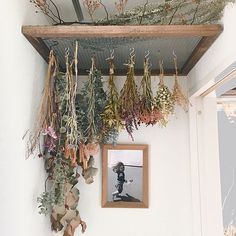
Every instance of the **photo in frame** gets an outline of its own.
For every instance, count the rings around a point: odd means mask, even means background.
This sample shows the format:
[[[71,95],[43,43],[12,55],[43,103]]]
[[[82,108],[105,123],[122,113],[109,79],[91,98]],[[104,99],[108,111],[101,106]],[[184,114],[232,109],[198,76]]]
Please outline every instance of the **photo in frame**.
[[[121,144],[115,145],[103,145],[102,168],[102,207],[117,208],[148,208],[149,204],[148,199],[148,145],[140,144],[135,145]]]

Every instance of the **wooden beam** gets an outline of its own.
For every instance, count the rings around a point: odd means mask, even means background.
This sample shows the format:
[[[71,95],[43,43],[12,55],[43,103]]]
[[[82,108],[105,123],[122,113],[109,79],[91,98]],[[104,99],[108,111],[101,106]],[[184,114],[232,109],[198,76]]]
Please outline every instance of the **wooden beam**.
[[[200,59],[210,47],[215,41],[218,38],[219,34],[218,34],[214,36],[203,37],[198,44],[190,56],[187,61],[184,65],[181,71],[182,74],[188,74],[191,70],[197,63]]]
[[[32,37],[28,35],[24,35],[31,44],[43,58],[48,64],[49,57],[48,59],[49,56],[49,53],[50,51],[46,45],[41,38]]]
[[[103,38],[120,37],[144,37],[148,38],[153,37],[163,37],[161,38],[170,37],[174,38],[179,37],[214,37],[222,32],[223,28],[221,25],[144,25],[132,26],[128,25],[120,26],[105,26],[71,25],[69,26],[62,25],[58,26],[22,26],[22,33],[27,36],[42,38],[78,38],[99,37]]]

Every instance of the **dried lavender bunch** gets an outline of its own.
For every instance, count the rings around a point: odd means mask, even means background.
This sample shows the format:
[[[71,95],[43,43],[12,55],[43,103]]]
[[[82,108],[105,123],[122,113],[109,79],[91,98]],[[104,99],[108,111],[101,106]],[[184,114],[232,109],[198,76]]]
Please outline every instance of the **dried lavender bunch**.
[[[124,122],[125,127],[127,131],[133,140],[133,138],[132,133],[134,129],[138,129],[138,119],[140,112],[140,101],[136,83],[135,84],[134,71],[134,55],[131,55],[131,58],[128,64],[127,63],[128,69],[127,78],[121,92],[119,100],[119,113],[121,118]]]

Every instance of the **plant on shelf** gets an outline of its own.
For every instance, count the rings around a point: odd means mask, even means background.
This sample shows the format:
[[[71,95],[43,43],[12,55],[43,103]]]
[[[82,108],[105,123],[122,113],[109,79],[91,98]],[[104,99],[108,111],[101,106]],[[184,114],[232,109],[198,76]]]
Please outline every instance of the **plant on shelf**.
[[[212,24],[217,22],[221,19],[223,10],[228,3],[235,3],[235,0],[211,0],[207,1],[203,0],[167,0],[156,3],[150,3],[149,0],[146,0],[141,4],[131,9],[126,10],[126,6],[129,0],[120,0],[113,5],[118,14],[110,15],[106,5],[100,0],[82,0],[85,9],[90,17],[90,21],[67,22],[61,18],[58,5],[56,4],[56,0],[29,0],[35,5],[37,13],[41,12],[47,16],[54,24],[70,24],[77,23],[81,24],[110,25],[139,25],[143,24],[145,25],[149,24],[151,25],[156,24],[160,25],[183,24],[191,25],[194,24]],[[102,19],[95,20],[94,14],[101,6],[104,10],[106,16]]]

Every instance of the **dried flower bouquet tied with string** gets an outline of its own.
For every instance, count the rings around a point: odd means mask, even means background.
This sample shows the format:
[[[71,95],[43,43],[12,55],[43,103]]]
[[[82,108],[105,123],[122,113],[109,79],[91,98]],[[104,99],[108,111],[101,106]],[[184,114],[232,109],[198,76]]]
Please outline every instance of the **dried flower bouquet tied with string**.
[[[147,125],[153,125],[160,121],[162,119],[162,115],[160,111],[156,106],[155,108],[155,102],[152,91],[151,82],[151,76],[150,65],[148,55],[145,56],[144,67],[144,73],[143,77],[141,81],[141,93],[140,97],[141,103],[140,108],[139,121]]]
[[[169,89],[164,83],[164,73],[163,62],[161,61],[159,62],[160,68],[160,80],[157,92],[155,99],[155,107],[159,110],[160,110],[163,117],[162,118],[159,123],[163,126],[166,126],[169,120],[169,116],[174,113],[174,107],[175,105],[174,100],[172,94]]]
[[[134,129],[138,129],[138,119],[140,111],[140,101],[136,83],[135,84],[134,70],[134,66],[135,64],[134,59],[135,55],[134,53],[134,49],[131,50],[129,63],[127,64],[128,68],[128,71],[126,80],[124,85],[121,91],[119,101],[119,113],[121,118],[124,122],[125,127],[128,133],[131,137],[133,139],[132,133]]]
[[[121,119],[119,113],[119,95],[116,86],[114,82],[115,77],[114,72],[114,68],[115,68],[113,60],[114,59],[113,55],[114,51],[111,55],[111,57],[107,59],[109,62],[109,68],[110,66],[109,72],[108,87],[107,98],[107,102],[104,111],[102,115],[103,121],[103,132],[108,134],[110,135],[105,135],[106,138],[105,143],[116,143],[119,133],[123,128],[122,120]]]
[[[93,167],[94,163],[92,156],[96,154],[99,150],[97,146],[86,145],[81,147],[80,140],[83,140],[81,126],[77,123],[76,104],[77,85],[78,75],[78,45],[76,41],[74,56],[72,61],[69,60],[69,51],[66,52],[66,74],[59,73],[58,68],[57,61],[53,51],[50,52],[48,69],[44,91],[39,112],[39,116],[35,133],[30,139],[30,155],[34,151],[42,135],[43,137],[42,144],[43,152],[38,156],[42,157],[45,163],[45,168],[48,176],[45,182],[45,190],[38,199],[40,213],[50,215],[51,223],[51,227],[53,231],[60,231],[64,230],[64,236],[73,236],[76,228],[80,225],[83,233],[86,228],[86,223],[81,220],[79,213],[77,209],[79,198],[79,191],[76,186],[80,175],[77,168],[80,164],[82,168],[82,176],[84,176],[86,183],[93,183],[93,176],[97,174],[97,169]],[[81,163],[81,157],[80,155],[84,150],[85,161]]]
[[[188,112],[189,105],[189,101],[185,94],[184,94],[182,89],[179,83],[178,72],[177,61],[177,57],[174,53],[174,57],[175,71],[176,71],[175,76],[175,82],[173,90],[173,99],[176,105],[178,105],[183,108],[184,111],[187,112]]]
[[[78,105],[76,109],[78,119],[77,120],[78,123],[81,124],[82,130],[82,134],[83,138],[82,143],[86,144],[89,143],[100,143],[103,138],[101,131],[103,127],[102,114],[104,110],[106,103],[106,94],[103,88],[103,85],[101,73],[95,66],[95,58],[92,58],[92,65],[89,72],[88,81],[85,82],[82,90],[80,94],[78,94],[76,99]]]

